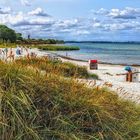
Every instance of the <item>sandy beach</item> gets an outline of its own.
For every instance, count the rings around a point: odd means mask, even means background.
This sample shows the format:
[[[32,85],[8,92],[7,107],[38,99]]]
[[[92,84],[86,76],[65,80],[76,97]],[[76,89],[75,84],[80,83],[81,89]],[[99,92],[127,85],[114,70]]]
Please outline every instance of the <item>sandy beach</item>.
[[[87,62],[75,60],[71,60],[66,58],[60,57],[60,59],[64,62],[70,62],[74,64],[87,67],[87,68],[90,73],[94,73],[98,75],[99,76],[99,80],[89,79],[87,80],[83,79],[79,79],[79,82],[83,82],[87,84],[87,85],[93,87],[91,86],[100,87],[106,87],[110,89],[111,90],[115,91],[120,97],[131,100],[137,103],[140,103],[140,73],[139,76],[139,80],[138,82],[134,82],[130,83],[125,81],[126,77],[125,75],[118,76],[115,74],[126,73],[126,72],[124,69],[125,66],[120,65],[106,64],[98,64],[98,70],[90,70],[89,67],[89,63]],[[50,55],[54,55],[49,52],[45,51],[40,51],[37,49],[29,49],[30,54],[32,52],[36,53],[38,57],[40,57]],[[23,57],[26,55],[26,51],[23,51],[23,54],[19,56],[20,55],[16,55],[16,49],[13,49],[14,54],[16,59],[19,58]],[[137,66],[137,68],[140,72],[140,66]]]
[[[0,93],[0,140],[140,140],[140,0],[133,0],[115,1],[107,0],[105,1],[99,0],[16,0],[0,0]]]
[[[89,70],[89,66],[88,62],[83,62],[71,60],[69,60],[62,58],[62,61],[65,62],[69,62],[73,63],[77,65],[84,66],[86,66],[88,70],[90,73],[94,73],[98,75],[99,76],[99,80],[96,81],[96,86],[94,80],[83,80],[83,82],[87,82],[88,85],[93,86],[103,87],[107,87],[111,90],[115,91],[120,97],[131,100],[137,103],[140,103],[140,73],[139,76],[139,81],[134,83],[135,82],[130,83],[125,81],[125,75],[119,76],[115,75],[121,73],[126,73],[125,69],[124,71],[124,66],[118,65],[100,64],[98,66],[98,70]],[[140,72],[140,68],[138,65],[137,70],[138,68]]]

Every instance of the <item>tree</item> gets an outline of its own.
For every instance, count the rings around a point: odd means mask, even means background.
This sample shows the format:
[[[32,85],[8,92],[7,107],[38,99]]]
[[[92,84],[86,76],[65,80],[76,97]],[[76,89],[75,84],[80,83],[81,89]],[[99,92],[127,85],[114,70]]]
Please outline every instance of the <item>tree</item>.
[[[19,41],[23,41],[23,38],[21,33],[16,33],[16,39]]]
[[[5,25],[0,25],[0,40],[3,40],[7,42],[8,40],[13,43],[16,42],[16,35],[15,31],[9,28]]]

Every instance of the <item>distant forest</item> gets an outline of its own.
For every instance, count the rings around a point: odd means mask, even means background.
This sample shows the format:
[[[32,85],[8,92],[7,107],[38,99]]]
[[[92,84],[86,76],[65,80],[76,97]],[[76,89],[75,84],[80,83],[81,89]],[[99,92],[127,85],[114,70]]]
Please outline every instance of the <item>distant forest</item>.
[[[140,41],[123,41],[125,42],[121,41],[65,41],[65,43],[110,43],[115,44],[113,43],[118,44],[140,44]]]

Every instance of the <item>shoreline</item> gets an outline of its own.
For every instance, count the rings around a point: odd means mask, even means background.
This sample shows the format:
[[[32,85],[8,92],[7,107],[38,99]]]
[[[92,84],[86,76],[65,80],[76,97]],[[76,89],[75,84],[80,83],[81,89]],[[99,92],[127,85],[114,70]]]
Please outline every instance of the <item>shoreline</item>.
[[[116,64],[110,63],[99,61],[98,64],[110,65],[119,66],[126,66],[130,65],[128,66],[140,67],[140,64],[130,64],[132,65],[128,64],[118,64],[120,63]],[[62,58],[65,59],[74,61],[83,62],[88,62],[88,61],[74,58],[65,56],[64,55],[60,55],[53,53],[51,53],[57,55],[57,56]]]
[[[92,74],[96,74],[99,76],[99,80],[96,80],[96,85],[94,79],[80,79],[78,80],[83,80],[84,83],[92,86],[101,88],[102,87],[107,87],[109,90],[114,91],[115,91],[117,95],[125,99],[133,101],[137,103],[140,103],[140,73],[138,76],[138,82],[134,82],[130,83],[125,81],[126,77],[125,75],[119,76],[116,74],[125,73],[127,72],[124,70],[124,65],[119,64],[119,65],[107,63],[101,63],[99,62],[98,66],[98,70],[90,70],[88,61],[79,60],[64,56],[60,55],[55,54],[57,53],[52,53],[48,51],[40,51],[37,49],[32,49],[28,51],[31,53],[32,52],[36,54],[37,54],[38,57],[42,57],[44,56],[51,55],[55,57],[59,57],[62,61],[63,62],[69,62],[75,64],[75,65],[84,66],[87,68],[88,72]],[[16,55],[15,54],[15,58],[21,58],[28,54],[25,53],[27,52],[24,52],[23,55],[18,56]],[[140,66],[137,66],[138,71],[140,71]],[[14,53],[16,54],[16,49],[13,49]]]
[[[138,76],[138,81],[136,82],[126,82],[126,77],[125,75],[119,76],[115,75],[121,73],[126,73],[126,72],[123,65],[118,65],[102,64],[98,64],[98,70],[91,70],[89,69],[89,65],[87,61],[78,61],[74,59],[69,59],[65,57],[61,58],[62,62],[68,62],[72,63],[76,65],[83,66],[85,66],[89,72],[89,73],[93,74],[97,74],[99,76],[99,80],[96,80],[96,82],[92,79],[80,79],[81,82],[86,84],[87,86],[91,87],[100,88],[104,87],[110,90],[115,92],[120,98],[127,100],[129,100],[138,104],[140,104],[140,73]],[[137,68],[140,72],[140,66],[137,66]]]
[[[88,64],[88,60],[86,60],[78,59],[63,55],[57,54],[57,52],[48,51],[44,50],[41,50],[37,48],[31,48],[31,50],[37,54],[39,57],[41,53],[41,57],[44,53],[45,56],[46,54],[55,55],[57,57],[63,58],[63,59],[75,61],[80,62],[87,62]],[[110,63],[106,62],[98,61],[98,64],[106,65],[117,66],[129,66],[136,67],[140,67],[140,64],[129,64],[125,63],[127,64],[119,63]],[[16,48],[11,48],[14,49],[14,52],[16,55],[15,50]],[[0,49],[4,49],[2,48],[0,48]]]

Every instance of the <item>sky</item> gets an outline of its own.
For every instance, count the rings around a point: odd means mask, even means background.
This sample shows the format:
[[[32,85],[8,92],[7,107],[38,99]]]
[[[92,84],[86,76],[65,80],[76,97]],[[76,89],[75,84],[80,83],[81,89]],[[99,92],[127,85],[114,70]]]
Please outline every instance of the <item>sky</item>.
[[[4,24],[18,32],[22,33],[25,38],[30,34],[32,38],[44,38],[42,39],[50,38],[66,40],[85,41],[140,41],[140,0],[81,0],[0,0],[0,24]]]

